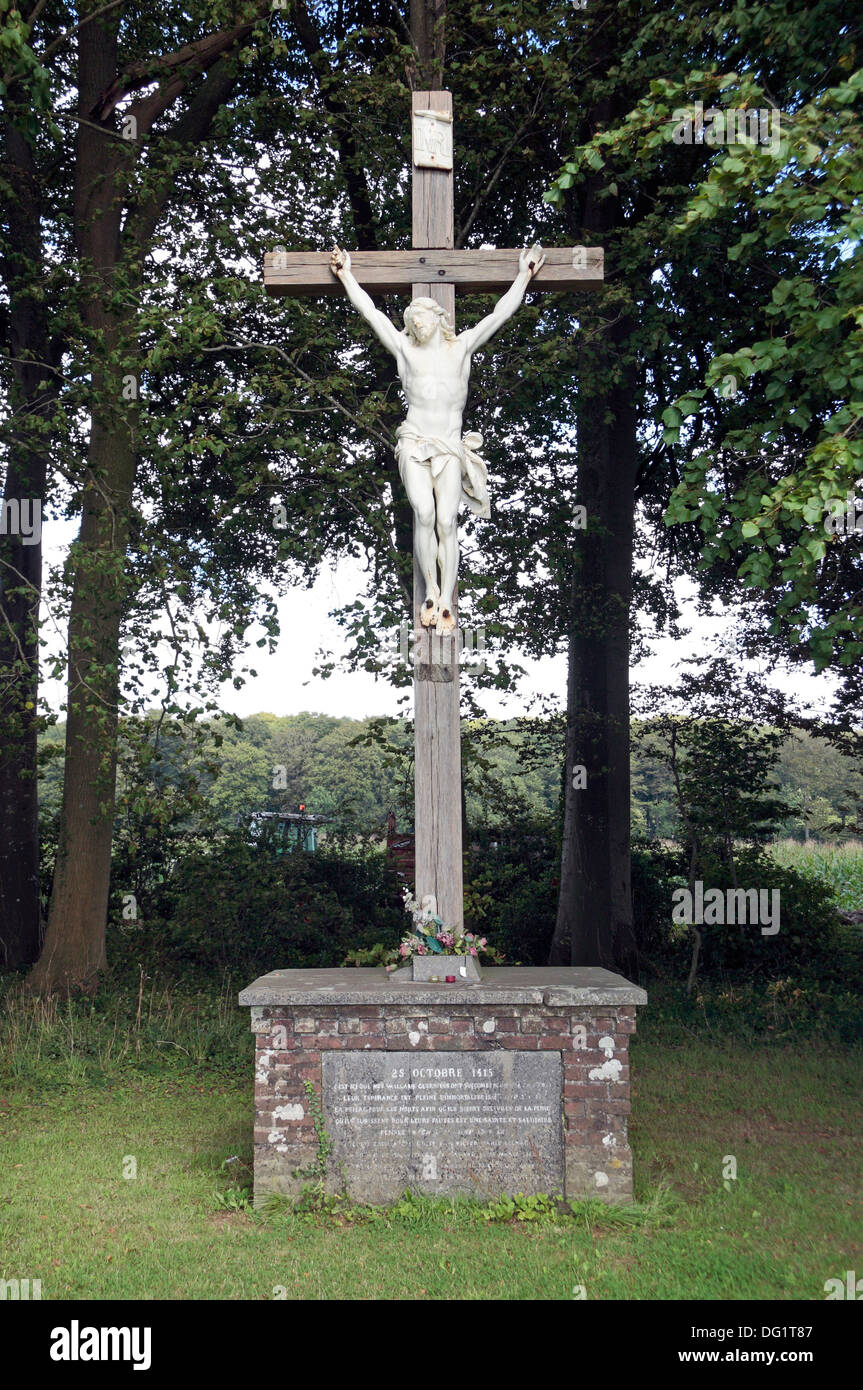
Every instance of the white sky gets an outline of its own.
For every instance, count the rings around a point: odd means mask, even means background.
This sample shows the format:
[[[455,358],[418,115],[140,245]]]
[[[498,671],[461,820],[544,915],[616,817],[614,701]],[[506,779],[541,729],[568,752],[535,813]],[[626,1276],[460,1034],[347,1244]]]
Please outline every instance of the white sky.
[[[328,612],[354,599],[364,588],[365,577],[358,561],[346,560],[324,570],[311,590],[293,588],[278,598],[281,638],[274,656],[255,648],[247,660],[259,674],[237,691],[229,681],[221,689],[220,708],[244,717],[262,711],[284,716],[305,711],[356,718],[404,713],[397,702],[401,693],[383,678],[364,671],[333,674],[329,679],[312,676],[322,646],[337,655],[346,651],[345,637]],[[673,683],[675,662],[716,650],[731,626],[728,616],[702,617],[694,613],[694,585],[683,579],[674,586],[690,633],[684,640],[660,639],[652,643],[652,655],[633,669],[633,678],[640,683]],[[515,659],[527,670],[517,695],[503,695],[493,691],[480,692],[479,700],[488,717],[507,718],[523,713],[529,700],[536,695],[551,695],[562,707],[566,690],[566,662],[563,656],[535,661],[515,652]],[[831,678],[796,670],[792,673],[772,672],[773,683],[788,694],[793,693],[813,709],[826,710],[834,687]],[[45,564],[60,561],[77,528],[72,522],[43,522]],[[65,693],[60,682],[46,682],[44,694],[53,712],[60,713]],[[51,650],[59,650],[59,639],[46,627]],[[750,668],[766,673],[754,663]]]

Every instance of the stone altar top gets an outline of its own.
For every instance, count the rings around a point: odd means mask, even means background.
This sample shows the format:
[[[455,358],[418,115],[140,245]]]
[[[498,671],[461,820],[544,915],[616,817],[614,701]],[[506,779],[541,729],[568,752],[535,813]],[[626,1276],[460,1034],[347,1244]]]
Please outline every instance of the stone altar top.
[[[619,975],[599,967],[483,967],[482,979],[475,983],[439,984],[392,978],[381,968],[347,968],[337,969],[297,969],[275,970],[257,979],[239,994],[240,1006],[335,1004],[407,1005],[414,1004],[543,1004],[549,1006],[646,1005],[647,992]]]

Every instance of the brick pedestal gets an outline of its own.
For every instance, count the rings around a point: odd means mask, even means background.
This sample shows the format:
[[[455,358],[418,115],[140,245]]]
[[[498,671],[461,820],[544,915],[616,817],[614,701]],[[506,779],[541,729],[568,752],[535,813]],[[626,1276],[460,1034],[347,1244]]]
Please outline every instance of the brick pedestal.
[[[258,980],[240,994],[240,1003],[249,1006],[256,1040],[254,1163],[256,1204],[269,1192],[296,1194],[311,1177],[320,1155],[319,1129],[344,1125],[339,1096],[326,1094],[327,1085],[352,1097],[351,1133],[362,1135],[362,1164],[356,1165],[342,1143],[342,1164],[331,1163],[326,1185],[362,1200],[395,1200],[407,1186],[426,1193],[562,1192],[568,1198],[591,1196],[615,1203],[632,1200],[632,1159],[626,1131],[630,1106],[629,1039],[635,1031],[636,1007],[647,1003],[644,991],[612,973],[598,969],[510,968],[486,968],[478,985],[444,985],[392,980],[381,970],[276,971]],[[377,1080],[335,1087],[335,1069],[322,1060],[331,1053],[397,1053],[400,1066],[367,1065]],[[560,1068],[537,1066],[532,1070],[560,1078],[559,1111],[531,1103],[531,1070],[507,1059],[524,1052],[558,1054]],[[497,1113],[501,1116],[501,1161],[493,1157]],[[518,1146],[526,1153],[529,1172],[511,1166]],[[354,1055],[347,1071],[360,1076],[364,1067]],[[518,1189],[505,1186],[509,1172],[519,1171]],[[471,1132],[483,1159],[471,1163]],[[412,1124],[424,1126],[414,1152]],[[432,1067],[412,1060],[435,1053]],[[518,1071],[529,1079],[510,1085],[510,1076]],[[445,1155],[439,1174],[434,1152]],[[497,1053],[492,1065],[480,1064]]]

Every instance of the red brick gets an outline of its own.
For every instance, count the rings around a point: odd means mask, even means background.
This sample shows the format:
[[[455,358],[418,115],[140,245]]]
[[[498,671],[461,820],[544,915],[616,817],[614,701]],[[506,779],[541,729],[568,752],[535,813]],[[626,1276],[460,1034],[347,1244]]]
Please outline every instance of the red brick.
[[[599,1116],[625,1116],[631,1112],[631,1104],[629,1100],[622,1097],[608,1098],[600,1100],[592,1098],[586,1098],[587,1114]]]
[[[564,1055],[564,1074],[566,1082],[587,1083],[588,1079],[588,1072],[592,1067],[586,1063],[578,1060],[580,1054],[571,1052]]]
[[[577,1099],[584,1100],[592,1095],[590,1088],[583,1083],[571,1082],[567,1080],[564,1082],[563,1093],[565,1099]]]
[[[539,1037],[539,1045],[540,1049],[567,1052],[571,1050],[572,1046],[572,1040],[570,1035],[543,1035]]]
[[[612,1115],[602,1111],[598,1112],[592,1109],[590,1101],[585,1101],[585,1127],[588,1132],[601,1134],[610,1133],[622,1133],[625,1127],[621,1117]]]

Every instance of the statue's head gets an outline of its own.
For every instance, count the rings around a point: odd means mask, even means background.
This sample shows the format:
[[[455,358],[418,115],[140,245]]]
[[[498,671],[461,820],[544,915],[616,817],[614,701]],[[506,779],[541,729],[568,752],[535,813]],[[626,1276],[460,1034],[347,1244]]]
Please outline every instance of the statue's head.
[[[426,297],[419,297],[411,301],[404,312],[405,333],[421,346],[432,337],[436,328],[440,329],[441,336],[448,341],[455,340],[455,334],[447,318],[446,311],[436,301]]]

